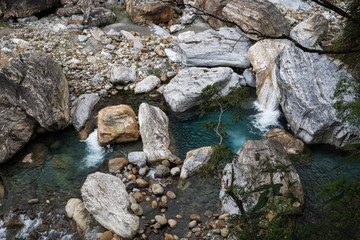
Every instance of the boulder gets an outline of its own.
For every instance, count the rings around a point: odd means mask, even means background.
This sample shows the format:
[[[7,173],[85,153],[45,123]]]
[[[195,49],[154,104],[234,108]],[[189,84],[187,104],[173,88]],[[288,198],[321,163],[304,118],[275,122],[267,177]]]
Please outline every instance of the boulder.
[[[143,18],[148,20],[151,22],[156,24],[161,23],[166,23],[170,21],[174,16],[174,11],[172,5],[168,3],[159,1],[155,1],[141,7],[140,8],[137,14],[138,14],[137,18]]]
[[[161,80],[157,77],[153,75],[147,77],[140,82],[137,83],[134,90],[135,94],[146,93],[152,91],[157,85],[161,83]]]
[[[67,203],[65,209],[65,213],[67,217],[72,219],[75,221],[77,228],[78,233],[81,235],[85,234],[87,230],[87,223],[90,218],[90,214],[89,213],[86,209],[83,203],[80,199],[76,198],[71,198]]]
[[[203,32],[185,37],[179,38],[178,51],[182,63],[187,66],[194,66],[213,67],[222,66],[227,67],[246,68],[250,66],[250,62],[247,58],[247,52],[251,45],[250,39],[242,35],[241,31],[235,28],[221,28],[217,30],[210,29]]]
[[[25,112],[13,106],[4,95],[0,94],[0,163],[4,162],[8,160],[18,152],[30,139],[33,134],[36,125],[36,121],[32,118],[28,116]],[[2,82],[3,76],[0,72],[0,82]]]
[[[138,140],[139,136],[139,131],[135,113],[131,107],[127,105],[119,105],[115,106],[111,106],[103,109],[98,113],[98,139],[99,145],[104,146],[109,144],[118,143],[130,142]]]
[[[198,173],[200,168],[202,165],[207,163],[211,156],[212,152],[212,148],[210,147],[203,147],[201,148],[189,151],[186,155],[186,157],[184,161],[184,163],[181,169],[180,176],[181,179],[185,179],[194,175]]]
[[[296,202],[290,205],[290,201],[284,207],[293,213],[300,213],[305,203],[303,187],[299,176],[296,170],[288,158],[283,146],[277,141],[272,138],[267,140],[250,140],[244,143],[238,152],[238,156],[233,162],[226,165],[223,172],[222,187],[220,191],[220,197],[223,207],[223,211],[232,214],[238,214],[239,210],[232,198],[225,194],[226,187],[231,186],[232,179],[234,180],[233,184],[242,188],[247,192],[250,193],[247,201],[243,201],[245,210],[249,209],[249,207],[256,204],[259,200],[260,192],[252,192],[265,185],[276,184],[281,184],[280,193],[287,199],[294,195]],[[283,171],[270,171],[277,166],[289,166]],[[279,197],[268,194],[269,201],[273,201]]]
[[[84,24],[88,26],[89,27],[98,26],[102,26],[111,24],[115,22],[116,20],[116,15],[110,10],[102,7],[98,7],[96,8],[91,8],[86,11],[84,15]]]
[[[273,139],[281,143],[287,153],[287,154],[296,155],[306,155],[310,154],[310,151],[304,143],[303,141],[293,136],[293,135],[282,129],[271,129],[266,135],[265,139]]]
[[[269,110],[273,110],[278,108],[279,103],[278,99],[277,90],[277,82],[272,78],[271,73],[272,69],[275,65],[275,61],[277,57],[285,46],[293,45],[290,41],[286,40],[277,40],[265,39],[258,42],[249,48],[248,57],[253,67],[253,69],[256,73],[256,91],[258,98],[258,102],[263,109]]]
[[[328,56],[314,53],[307,53],[296,47],[285,47],[277,59],[278,64],[273,70],[272,78],[276,79],[279,91],[280,104],[286,118],[295,136],[299,137],[307,144],[319,144],[321,143],[339,146],[359,141],[360,133],[358,129],[354,131],[348,126],[340,121],[336,116],[336,111],[333,106],[336,99],[333,99],[334,92],[337,84],[340,79],[347,79],[351,80],[352,76],[345,70],[339,68],[340,63],[330,59]],[[353,101],[353,96],[348,94],[344,96],[344,101]]]
[[[27,17],[40,12],[56,7],[60,2],[60,0],[2,0],[0,4],[0,10],[1,8],[3,15],[4,13],[4,18],[11,18],[13,17],[18,18]]]
[[[136,70],[131,68],[119,65],[113,65],[112,69],[111,70],[111,74],[110,81],[114,84],[126,84],[134,82],[137,80]]]
[[[146,103],[142,103],[139,108],[138,118],[140,127],[141,138],[143,143],[143,150],[146,154],[148,163],[151,165],[155,164],[155,163],[168,158],[172,155],[169,149],[170,142],[170,138],[168,130],[169,120],[165,113],[161,109],[157,107],[152,106]]]
[[[71,110],[72,122],[73,125],[77,131],[79,131],[83,129],[85,125],[85,124],[90,117],[91,112],[93,108],[100,99],[100,98],[97,94],[93,93],[91,94],[83,94],[78,97],[73,103],[73,106]]]
[[[240,77],[230,68],[225,67],[211,68],[202,68],[193,67],[189,68],[180,70],[178,74],[164,87],[163,94],[167,103],[171,107],[172,111],[177,112],[183,112],[195,106],[199,103],[199,97],[202,91],[206,86],[211,85],[215,83],[221,83],[225,88],[228,83],[231,79]]]
[[[57,10],[56,14],[62,17],[70,17],[77,14],[82,14],[82,12],[80,8],[79,7],[79,6],[74,5],[70,4],[72,5],[66,7],[60,8]]]
[[[147,157],[145,152],[130,152],[128,155],[128,159],[130,163],[140,168],[144,167],[146,165]]]
[[[112,175],[96,172],[88,176],[81,189],[81,194],[86,208],[101,225],[107,229],[119,235],[121,238],[132,239],[139,227],[139,218],[133,214],[130,214],[127,208],[130,204],[129,197],[124,184],[120,179]]]
[[[291,37],[302,45],[306,47],[315,47],[322,39],[326,34],[328,30],[328,21],[324,16],[320,14],[317,14],[313,16],[300,23],[291,30],[290,35]]]
[[[244,77],[246,84],[247,85],[251,87],[256,87],[256,79],[252,72],[250,71],[252,70],[247,69],[243,72],[242,76]]]
[[[113,173],[119,170],[123,170],[129,163],[128,159],[126,158],[114,158],[109,160],[108,167],[110,173]]]

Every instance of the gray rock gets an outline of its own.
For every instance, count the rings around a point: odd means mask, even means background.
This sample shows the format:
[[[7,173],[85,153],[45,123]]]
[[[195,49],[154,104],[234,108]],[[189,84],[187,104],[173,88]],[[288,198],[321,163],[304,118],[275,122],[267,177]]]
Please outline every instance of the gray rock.
[[[111,36],[113,36],[120,37],[120,33],[114,30],[115,29],[110,29],[106,34],[106,35]]]
[[[290,36],[297,41],[302,45],[308,47],[316,47],[317,43],[322,40],[322,39],[326,34],[328,30],[328,21],[324,16],[320,14],[317,14],[313,16],[300,23],[296,26],[294,27],[290,33]]]
[[[105,46],[106,48],[106,49],[110,50],[114,50],[116,48],[115,45],[111,44],[109,44]]]
[[[246,37],[236,28],[221,28],[217,30],[210,29],[200,33],[183,38],[179,41],[178,48],[178,52],[180,55],[182,63],[187,66],[196,66],[211,67],[224,66],[242,68],[246,68],[250,66],[250,62],[247,58],[247,52],[251,45],[250,40]]]
[[[172,79],[169,84],[166,85],[163,92],[166,101],[174,112],[183,112],[197,105],[200,99],[199,98],[201,92],[206,86],[211,85],[215,83],[221,83],[225,87],[227,83],[231,80],[234,74],[235,74],[231,68],[217,67],[219,68],[201,68],[191,67],[191,68],[180,70],[177,76]]]
[[[115,22],[116,20],[116,15],[110,10],[102,7],[98,7],[96,8],[91,8],[85,12],[84,17],[84,24],[88,26],[89,27],[98,26],[102,26],[111,24]]]
[[[180,56],[174,51],[170,49],[164,49],[164,51],[166,55],[169,59],[169,60],[173,62],[178,63],[181,61]]]
[[[211,156],[212,152],[212,151],[211,147],[204,147],[198,149],[192,150],[187,153],[186,158],[183,165],[181,169],[180,177],[181,179],[185,179],[198,173],[200,168],[202,165],[207,163]]]
[[[110,81],[114,84],[121,84],[123,85],[134,82],[137,80],[136,71],[135,69],[119,65],[113,65],[113,66],[111,70],[111,74]]]
[[[223,176],[222,187],[220,191],[220,197],[223,206],[222,210],[231,214],[238,214],[239,210],[231,197],[225,194],[225,184],[230,187],[233,172],[234,185],[237,186],[242,187],[245,191],[250,193],[248,200],[243,202],[245,210],[257,203],[260,194],[252,191],[266,184],[283,184],[279,192],[286,196],[293,194],[297,200],[297,203],[293,205],[296,209],[291,209],[295,213],[300,213],[304,205],[304,192],[300,178],[296,170],[289,159],[283,147],[278,141],[271,139],[268,140],[250,140],[244,143],[238,153],[238,157],[233,162],[226,165],[223,172]],[[265,170],[275,168],[275,166],[288,166],[287,171],[274,173],[265,172]],[[270,200],[274,200],[271,196]]]
[[[160,178],[168,176],[170,172],[170,169],[167,167],[161,164],[157,166],[156,165],[155,172],[154,176]]]
[[[170,32],[173,33],[177,32],[185,28],[185,26],[178,24],[174,24],[176,25],[172,25],[170,28]]]
[[[84,26],[79,24],[70,24],[67,26],[67,30],[70,30],[68,31],[73,30],[83,30],[84,28]]]
[[[141,168],[145,166],[146,165],[147,157],[145,152],[130,152],[128,155],[128,159],[130,163],[135,165],[139,168]]]
[[[306,53],[294,46],[284,48],[277,61],[278,63],[277,67],[273,69],[272,78],[277,80],[279,92],[280,104],[287,120],[294,134],[308,144],[318,144],[322,143],[340,146],[359,140],[360,135],[359,130],[353,131],[346,125],[342,124],[340,120],[336,117],[336,112],[333,106],[334,102],[332,98],[338,81],[343,78],[351,80],[352,76],[343,69],[339,69],[339,65],[326,56],[312,53]],[[346,95],[344,101],[350,101],[354,98],[350,95]]]
[[[256,81],[255,77],[252,72],[248,69],[246,69],[243,73],[242,75],[245,79],[247,85],[251,87],[256,87]]]
[[[160,224],[161,225],[166,225],[167,224],[167,220],[164,216],[158,215],[156,215],[155,218],[156,222]]]
[[[101,43],[102,42],[97,41],[95,38],[91,37],[87,40],[86,45],[84,49],[89,51],[95,53],[102,51],[103,47]],[[88,56],[88,58],[90,57],[94,57],[92,56]]]
[[[123,30],[121,30],[120,34],[121,32],[121,36],[122,35],[128,40],[134,40],[135,39],[134,35],[127,31]]]
[[[155,24],[151,24],[150,26],[149,24],[149,28],[154,34],[164,38],[170,36],[170,33],[169,33],[165,30],[159,26]]]
[[[100,28],[96,27],[92,27],[91,29],[90,27],[90,32],[93,37],[94,38],[98,41],[99,41],[104,44],[110,44],[112,40],[106,36],[106,35]]]
[[[112,175],[96,172],[88,176],[81,189],[81,194],[86,208],[103,227],[114,232],[123,238],[132,238],[136,233],[139,227],[139,217],[129,213],[127,209],[129,205],[129,197],[124,184],[120,179]]]
[[[141,176],[145,176],[149,170],[150,169],[146,166],[139,169],[139,175]]]
[[[88,37],[84,35],[79,35],[78,38],[79,43],[80,42],[84,42],[88,40]]]
[[[152,91],[157,85],[161,83],[161,80],[157,77],[153,75],[147,77],[140,82],[137,83],[134,90],[135,94],[146,93]]]
[[[17,22],[21,23],[30,22],[36,21],[39,19],[35,16],[31,16],[23,18],[19,18],[18,17]]]
[[[179,167],[175,167],[171,169],[170,172],[171,176],[176,176],[180,174],[181,170]]]
[[[91,94],[83,94],[76,99],[73,103],[73,108],[71,109],[72,123],[76,130],[79,131],[84,127],[87,120],[89,119],[92,109],[96,104],[99,100],[100,98],[97,94],[93,93]]]
[[[143,144],[143,150],[147,156],[147,160],[149,163],[151,165],[162,160],[167,159],[171,155],[172,155],[169,149],[170,143],[170,139],[168,130],[169,120],[165,113],[161,109],[157,107],[152,106],[146,103],[142,103],[139,108],[138,119],[140,130],[141,137]]]

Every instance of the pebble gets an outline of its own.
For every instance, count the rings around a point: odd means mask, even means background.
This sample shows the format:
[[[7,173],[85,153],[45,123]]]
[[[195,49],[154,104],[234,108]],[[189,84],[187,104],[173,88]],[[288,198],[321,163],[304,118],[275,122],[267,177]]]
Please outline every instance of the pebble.
[[[156,183],[157,184],[153,184],[151,189],[152,191],[155,195],[163,195],[164,191],[164,189],[161,185]]]
[[[39,203],[39,199],[37,198],[32,199],[28,200],[28,204],[32,204]]]
[[[136,180],[137,185],[141,188],[144,188],[148,186],[148,184],[146,180],[142,179],[141,180],[140,178]]]
[[[188,227],[191,229],[197,226],[197,221],[195,220],[193,220],[189,222]]]
[[[156,222],[160,224],[161,225],[165,225],[169,222],[167,220],[164,216],[160,215],[156,215],[155,218]]]
[[[206,212],[205,210],[204,216],[208,217],[208,218],[212,217],[212,212],[208,210]]]
[[[175,193],[171,191],[167,191],[166,196],[170,198],[171,199],[175,199],[176,198],[176,194]]]
[[[228,228],[224,228],[222,229],[221,230],[221,236],[225,238],[229,235],[229,229]]]
[[[139,192],[135,192],[133,195],[134,199],[139,203],[143,201],[143,195]]]
[[[199,214],[191,214],[190,217],[191,220],[194,220],[198,222],[201,222],[201,218]]]
[[[135,215],[139,216],[143,215],[143,210],[141,206],[139,204],[133,203],[132,205],[131,203],[131,207],[130,205],[132,211],[133,211]]]
[[[181,170],[179,167],[176,167],[172,168],[170,172],[171,176],[176,176],[180,174]]]
[[[176,228],[177,226],[177,221],[174,219],[170,219],[169,218],[168,223],[171,228]]]

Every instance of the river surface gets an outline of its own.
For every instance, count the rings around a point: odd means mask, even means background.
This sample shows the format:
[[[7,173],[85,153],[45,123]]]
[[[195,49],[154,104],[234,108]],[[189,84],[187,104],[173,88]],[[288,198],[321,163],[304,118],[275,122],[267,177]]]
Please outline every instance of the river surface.
[[[71,127],[65,130],[60,132],[44,134],[31,141],[14,159],[12,163],[2,164],[0,173],[6,190],[5,196],[1,209],[1,215],[6,216],[13,214],[18,216],[25,225],[21,230],[13,234],[13,238],[26,239],[31,231],[36,231],[46,218],[46,211],[53,214],[50,225],[53,229],[56,223],[69,231],[46,230],[38,235],[38,239],[76,239],[75,229],[70,225],[64,216],[64,208],[68,199],[75,197],[80,197],[80,189],[88,174],[97,170],[106,170],[107,160],[116,157],[126,157],[129,152],[142,150],[142,141],[108,147],[100,147],[97,143],[96,130],[85,140],[79,140],[75,131]],[[342,155],[331,149],[316,145],[312,150],[312,157],[305,162],[299,162],[295,165],[301,176],[307,196],[307,211],[309,215],[316,210],[318,202],[314,201],[313,197],[316,192],[316,187],[345,174],[360,175],[360,166],[340,162]],[[268,112],[259,111],[254,95],[252,100],[247,103],[243,115],[243,119],[237,123],[233,123],[231,112],[226,112],[223,117],[223,121],[227,126],[228,135],[224,142],[237,152],[245,141],[262,139],[267,131],[274,127],[284,128],[288,130],[285,122],[278,111]],[[176,181],[167,187],[174,191],[178,197],[169,203],[170,207],[166,214],[171,218],[178,214],[185,216],[196,212],[201,215],[207,210],[220,213],[220,204],[218,200],[218,184],[212,180],[201,180],[195,177],[190,180],[186,187],[179,187]],[[218,113],[213,113],[209,117],[200,119],[194,114],[180,118],[167,111],[170,121],[170,131],[172,138],[172,151],[183,160],[187,151],[201,147],[217,144],[219,140],[215,133],[209,132],[200,125],[204,121],[218,120]],[[21,160],[29,153],[35,151],[39,160],[38,166],[32,167],[21,164]],[[179,222],[177,229],[171,231],[182,237],[187,230],[187,219]],[[3,219],[0,219],[0,239],[6,239],[10,231],[5,227]],[[33,207],[27,203],[29,199],[38,198],[41,203],[40,207]],[[151,219],[156,212],[145,208],[145,215]],[[135,104],[131,102],[136,112],[141,99]],[[33,215],[28,217],[30,211]],[[123,99],[122,103],[128,103]]]

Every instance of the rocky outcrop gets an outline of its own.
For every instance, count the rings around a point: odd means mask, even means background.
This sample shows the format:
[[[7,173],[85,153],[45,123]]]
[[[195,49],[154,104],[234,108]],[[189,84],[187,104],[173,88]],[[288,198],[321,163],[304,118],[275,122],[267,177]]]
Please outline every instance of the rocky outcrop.
[[[8,160],[29,141],[34,131],[36,125],[36,121],[32,118],[28,116],[25,112],[13,106],[4,95],[0,95],[0,163],[4,162]],[[0,81],[4,77],[0,72]]]
[[[339,146],[359,140],[360,134],[358,130],[354,132],[341,122],[336,116],[336,112],[333,106],[334,102],[332,98],[338,81],[343,78],[352,80],[352,76],[343,69],[339,69],[339,65],[332,61],[328,56],[311,53],[305,53],[301,49],[294,47],[285,47],[277,60],[278,64],[273,73],[273,78],[276,78],[279,90],[280,104],[287,120],[294,134],[308,144],[319,144],[321,143]],[[351,101],[353,98],[350,94],[343,97],[345,101]]]
[[[84,25],[87,25],[88,27],[99,26],[103,26],[111,24],[115,22],[116,20],[116,15],[110,10],[102,7],[98,7],[96,8],[92,8],[86,11],[84,15]]]
[[[311,152],[310,151],[304,143],[304,142],[297,138],[293,136],[293,135],[282,129],[271,129],[266,135],[265,139],[273,139],[279,142],[284,148],[287,154],[296,155],[307,155]]]
[[[250,193],[248,201],[244,201],[244,208],[247,209],[258,202],[260,192],[252,192],[264,185],[281,184],[280,192],[285,198],[289,198],[293,195],[297,201],[292,205],[288,200],[289,206],[285,206],[294,213],[299,213],[304,206],[304,193],[301,181],[299,176],[292,164],[288,159],[285,151],[283,147],[278,141],[271,139],[267,140],[250,140],[244,143],[238,153],[238,157],[233,162],[226,165],[223,172],[223,176],[222,187],[219,195],[223,205],[223,211],[233,214],[237,214],[239,210],[232,198],[225,194],[225,189],[231,185],[232,177],[234,180],[233,184],[243,188],[246,192]],[[275,169],[276,166],[289,166],[283,171],[278,171],[272,172],[271,169]],[[268,195],[270,201],[272,201],[279,197]]]
[[[250,62],[247,58],[247,53],[251,43],[249,39],[242,35],[241,31],[235,28],[221,28],[217,30],[210,29],[196,34],[181,35],[186,37],[179,38],[178,51],[182,63],[187,66],[217,67],[220,66],[229,67],[246,68],[250,66]]]
[[[285,35],[289,35],[290,27],[285,18],[277,8],[275,5],[268,1],[260,0],[244,0],[240,1],[234,0],[217,0],[211,1],[195,0],[194,3],[200,9],[210,13],[218,18],[233,22],[240,26],[244,31],[248,32],[247,36],[254,40],[258,40],[258,35],[253,33],[258,32],[265,36],[278,37]],[[205,18],[209,23],[212,26],[216,28],[224,25],[225,24],[215,18],[206,16]]]
[[[173,7],[168,3],[159,1],[155,1],[151,3],[140,8],[137,14],[137,18],[143,18],[148,20],[151,22],[156,24],[161,23],[166,23],[170,21],[174,16],[174,12]]]
[[[101,225],[107,229],[112,231],[121,237],[127,239],[132,239],[139,227],[139,219],[135,214],[130,214],[127,208],[130,204],[128,192],[127,193],[125,184],[117,177],[107,174],[96,172],[88,176],[81,189],[81,194],[86,208]]]
[[[320,40],[324,37],[328,30],[328,21],[324,16],[320,14],[317,14],[313,16],[300,23],[296,26],[294,27],[290,33],[291,38],[292,38],[298,42],[302,45],[308,47],[315,47]]]
[[[180,177],[181,179],[185,179],[198,173],[200,168],[203,164],[206,164],[210,158],[212,153],[212,148],[210,147],[203,147],[201,148],[189,151],[186,155],[183,165],[181,169]]]
[[[279,104],[277,90],[277,82],[272,78],[271,73],[273,67],[274,67],[276,58],[285,46],[289,46],[293,44],[287,40],[277,40],[265,39],[267,40],[262,40],[251,46],[248,52],[248,57],[253,67],[253,69],[256,73],[256,91],[258,98],[258,102],[263,109],[269,110],[273,110],[277,108]]]
[[[109,144],[118,143],[130,142],[138,140],[139,136],[139,131],[135,113],[131,107],[127,105],[119,105],[107,107],[98,112],[98,139],[99,145],[104,146]]]
[[[83,236],[86,232],[88,227],[88,220],[90,219],[90,215],[88,211],[86,209],[83,203],[80,199],[76,198],[71,198],[70,201],[69,199],[65,208],[65,213],[67,217],[74,220],[76,224],[78,233]]]
[[[151,75],[142,80],[141,82],[137,83],[134,90],[135,94],[146,93],[152,91],[157,85],[161,83],[161,80],[157,77],[153,75]]]
[[[146,103],[142,103],[139,108],[138,118],[140,127],[141,138],[143,143],[143,150],[146,154],[148,163],[152,165],[162,160],[167,159],[172,155],[169,149],[170,139],[168,130],[169,120],[165,113],[161,109],[157,107],[152,106]]]
[[[221,83],[226,89],[226,85],[230,82],[233,83],[235,78],[235,80],[239,81],[239,75],[233,72],[231,68],[220,67],[216,68],[202,68],[190,67],[192,68],[184,69],[179,71],[178,75],[171,80],[169,84],[164,87],[163,94],[166,101],[174,112],[183,112],[197,105],[200,99],[199,98],[201,92],[206,86],[211,85],[215,83]]]
[[[94,94],[84,94],[80,96],[73,102],[73,106],[71,110],[72,122],[73,125],[77,131],[79,131],[83,129],[86,123],[90,116],[91,112],[93,108],[100,99],[99,95],[92,93]]]
[[[40,12],[43,11],[48,10],[55,7],[60,4],[60,0],[2,0],[0,3],[0,7],[3,13],[5,18],[9,18],[13,17],[18,18],[27,17]]]
[[[99,0],[76,0],[72,1],[62,1],[62,4],[65,6],[62,8],[58,9],[57,14],[60,16],[67,16],[69,17],[75,14],[81,14],[85,13],[91,9],[92,8],[100,7],[99,6]]]

